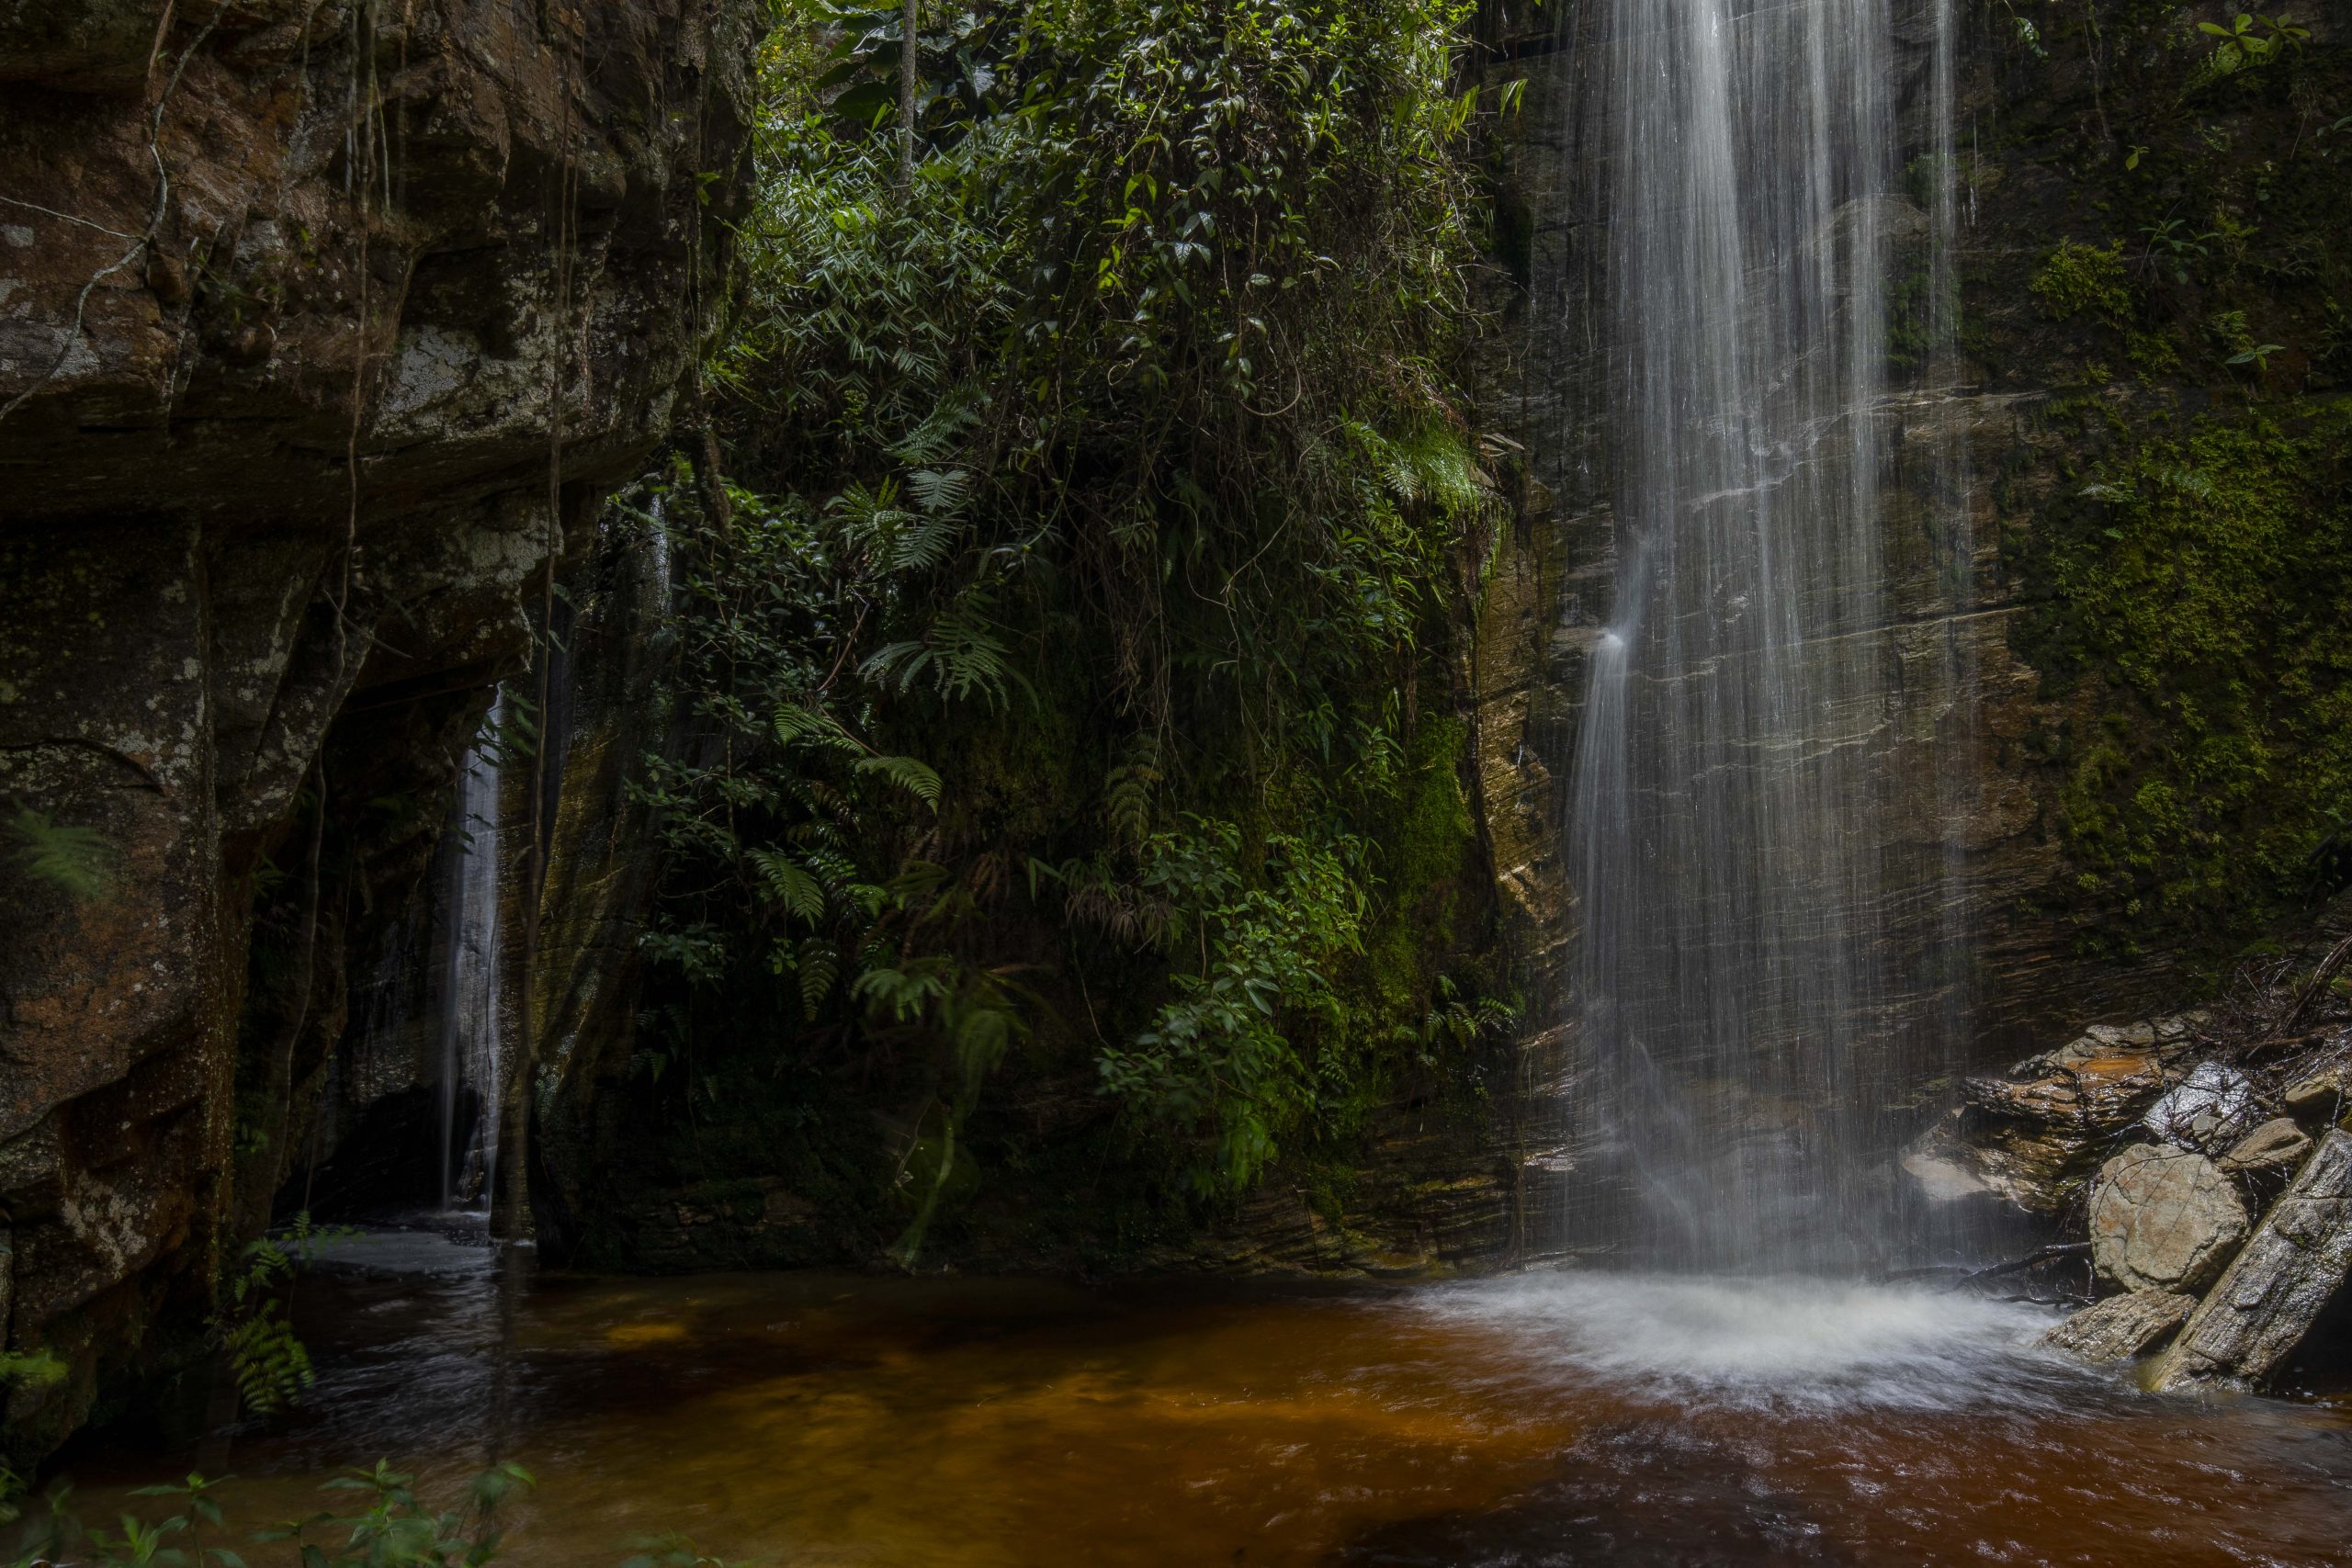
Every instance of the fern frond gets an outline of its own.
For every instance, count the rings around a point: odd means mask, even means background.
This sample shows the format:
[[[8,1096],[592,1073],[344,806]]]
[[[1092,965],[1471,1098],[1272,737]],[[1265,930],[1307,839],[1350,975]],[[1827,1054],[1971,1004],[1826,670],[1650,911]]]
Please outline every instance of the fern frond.
[[[963,531],[959,526],[941,517],[908,518],[913,525],[896,530],[888,553],[890,569],[899,571],[921,571],[935,567],[947,560]]]
[[[969,497],[973,477],[969,470],[923,468],[908,474],[908,487],[920,508],[935,515],[953,512],[966,503]]]
[[[877,756],[862,759],[856,765],[858,772],[878,773],[936,810],[940,803],[941,781],[936,772],[917,759],[902,756]]]
[[[93,827],[59,825],[46,814],[20,807],[7,823],[9,833],[17,842],[16,857],[28,876],[61,891],[73,899],[85,902],[106,896],[115,885],[119,857],[113,845]]]
[[[229,1333],[224,1344],[243,1404],[256,1414],[267,1416],[297,1402],[316,1379],[310,1355],[288,1324],[277,1314],[277,1303],[271,1301]]]
[[[982,392],[968,387],[957,387],[940,399],[929,415],[891,447],[892,456],[910,465],[932,465],[939,462],[957,448],[964,432],[978,420],[986,400]]]
[[[1003,647],[980,622],[953,610],[935,620],[923,640],[892,643],[867,658],[860,671],[866,678],[903,693],[926,677],[939,695],[960,702],[978,693],[992,709],[1006,705],[1013,683],[1029,693],[1029,684],[1013,671]]]
[[[832,991],[839,978],[841,966],[838,951],[830,943],[815,938],[802,943],[797,954],[797,969],[802,1004],[806,1013],[813,1017]]]
[[[759,872],[763,891],[770,901],[783,908],[790,915],[814,922],[822,918],[826,903],[823,889],[803,866],[776,851],[754,848],[748,856]]]
[[[1103,811],[1114,844],[1131,851],[1140,851],[1151,833],[1154,794],[1162,775],[1148,760],[1148,749],[1137,748],[1133,759],[1106,773]]]
[[[830,749],[855,750],[859,745],[831,715],[820,709],[788,705],[778,708],[772,722],[773,734],[779,743],[788,745],[807,739]]]
[[[916,961],[903,969],[883,966],[869,969],[854,983],[854,993],[862,1000],[890,1014],[894,1021],[904,1024],[920,1019],[933,1002],[944,997],[944,987],[937,972],[938,959]]]

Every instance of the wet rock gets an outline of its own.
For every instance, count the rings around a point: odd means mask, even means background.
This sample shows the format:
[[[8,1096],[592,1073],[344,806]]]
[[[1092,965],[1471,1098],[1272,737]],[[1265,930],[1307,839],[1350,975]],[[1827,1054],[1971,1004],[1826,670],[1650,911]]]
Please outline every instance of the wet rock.
[[[1961,1129],[1962,1112],[1956,1107],[1902,1155],[1899,1164],[1921,1195],[1933,1203],[1955,1203],[1988,1195],[2000,1195],[1985,1173],[1984,1152],[1967,1146]]]
[[[2195,1291],[2218,1276],[2246,1235],[2249,1219],[2236,1190],[2213,1163],[2197,1151],[2143,1144],[2128,1148],[2102,1166],[2092,1192],[2089,1219],[2094,1264],[2101,1276],[2129,1291]]]
[[[2262,1124],[2232,1147],[2217,1161],[2220,1169],[2232,1174],[2249,1174],[2297,1168],[2312,1149],[2312,1141],[2290,1118],[2280,1117]]]
[[[2330,1064],[2300,1078],[2285,1089],[2281,1097],[2285,1108],[2297,1121],[2309,1124],[2334,1122],[2343,1112],[2346,1100],[2346,1075],[2344,1064]]]
[[[2019,1062],[2003,1077],[1969,1077],[1962,1086],[1962,1105],[1907,1149],[1901,1163],[1923,1197],[1939,1203],[1983,1194],[2027,1213],[2048,1214],[2062,1211],[2115,1134],[2132,1124],[2165,1090],[2189,1075],[2186,1059],[2203,1015],[2191,1013],[2132,1024],[2094,1026],[2059,1048]]]
[[[2225,1273],[2198,1308],[2155,1371],[2155,1387],[2174,1390],[2202,1383],[2256,1383],[2291,1354],[2352,1269],[2352,1134],[2332,1129]]]
[[[53,1349],[72,1372],[33,1409],[19,1388],[0,1427],[0,1460],[37,1458],[92,1409],[99,1379],[148,1371],[210,1302],[212,1267],[265,1213],[296,1156],[347,995],[345,951],[369,950],[429,859],[454,759],[499,677],[519,667],[552,554],[583,538],[594,503],[662,441],[695,357],[741,186],[733,154],[743,130],[749,7],[733,0],[644,0],[537,8],[503,0],[433,0],[346,26],[355,8],[270,0],[198,7],[107,0],[0,6],[0,465],[13,477],[0,518],[0,798],[104,842],[112,892],[87,899],[0,871],[0,1202],[15,1238],[6,1348]],[[300,951],[249,964],[269,865],[311,905],[279,903],[277,930],[314,931]],[[322,795],[328,869],[303,875]]]
[[[2162,1345],[2188,1318],[2198,1302],[2188,1293],[2157,1291],[2134,1291],[2101,1301],[2073,1314],[2043,1336],[2042,1344],[2098,1364],[2133,1359]]]
[[[2220,1062],[2209,1061],[2199,1064],[2185,1081],[2163,1094],[2142,1118],[2142,1126],[2167,1142],[2210,1153],[2227,1146],[2245,1132],[2256,1114],[2252,1084],[2244,1074]]]

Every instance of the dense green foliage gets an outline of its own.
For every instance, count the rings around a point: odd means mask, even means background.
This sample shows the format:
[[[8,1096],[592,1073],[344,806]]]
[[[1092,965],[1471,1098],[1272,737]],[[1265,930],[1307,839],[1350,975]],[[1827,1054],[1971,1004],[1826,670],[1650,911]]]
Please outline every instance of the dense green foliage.
[[[2080,741],[2062,800],[2083,891],[2113,898],[2129,916],[2156,911],[2242,931],[2283,896],[2303,891],[2315,846],[2352,804],[2352,634],[2344,624],[2352,595],[2352,512],[2345,487],[2352,410],[2337,402],[2282,423],[2262,413],[2188,421],[2180,434],[2154,432],[2124,441],[2071,502],[2046,514],[2050,543],[2040,562],[2065,614],[2046,630],[2053,671],[2096,671],[2115,689],[2098,728]]]
[[[380,1461],[371,1468],[350,1470],[325,1482],[322,1489],[346,1505],[251,1531],[251,1539],[306,1568],[481,1568],[505,1555],[503,1515],[508,1501],[533,1489],[536,1478],[514,1462],[497,1464],[471,1479],[456,1506],[435,1508],[419,1497],[414,1476]],[[15,1568],[244,1568],[246,1558],[229,1542],[223,1479],[191,1472],[182,1482],[141,1488],[134,1495],[171,1500],[175,1511],[156,1518],[123,1514],[112,1529],[85,1523],[74,1504],[71,1486],[58,1483],[39,1504],[27,1504],[20,1477],[0,1470],[0,1525],[23,1521],[9,1563]],[[726,1568],[681,1535],[644,1542],[620,1568]]]
[[[2352,809],[2352,512],[2346,498],[2352,454],[2352,61],[2289,17],[2111,0],[2043,17],[2030,69],[2048,83],[2047,121],[2020,114],[2022,147],[2006,155],[2063,174],[2069,212],[2040,215],[2047,234],[2022,284],[2033,306],[2017,344],[1993,351],[2069,389],[2046,411],[2057,459],[2013,455],[1998,491],[2015,512],[2007,557],[2031,605],[2016,644],[2044,678],[2045,708],[2027,745],[2059,770],[2057,829],[2071,863],[2071,898],[2088,941],[2127,953],[2157,939],[2222,955],[2331,884],[2329,852]]]
[[[1233,1196],[1283,1152],[1333,1137],[1432,1041],[1471,1037],[1498,1012],[1442,972],[1474,934],[1366,943],[1470,871],[1476,843],[1460,798],[1461,729],[1418,695],[1442,692],[1464,595],[1498,512],[1456,387],[1476,219],[1463,160],[1477,104],[1453,88],[1449,0],[1174,0],[1152,6],[1067,3],[965,13],[925,33],[912,176],[895,120],[898,13],[787,12],[770,42],[746,296],[711,375],[722,393],[728,488],[683,464],[642,499],[674,539],[682,581],[676,695],[684,728],[648,778],[672,867],[650,950],[662,963],[645,1068],[738,1095],[786,1092],[837,1124],[842,1096],[876,1104],[894,1129],[876,1154],[911,1255],[944,1201],[972,1188],[982,1087],[1016,1054],[1119,1113],[1107,1158],[1172,1192]],[[1417,811],[1437,828],[1401,864],[1389,829]]]

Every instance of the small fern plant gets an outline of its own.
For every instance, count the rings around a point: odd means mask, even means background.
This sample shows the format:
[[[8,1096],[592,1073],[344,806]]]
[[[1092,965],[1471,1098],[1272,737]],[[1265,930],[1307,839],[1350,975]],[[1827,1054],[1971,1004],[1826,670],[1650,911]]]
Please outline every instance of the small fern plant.
[[[265,1417],[298,1403],[316,1379],[309,1351],[295,1333],[290,1319],[291,1284],[298,1274],[314,1261],[321,1243],[356,1234],[346,1229],[317,1227],[307,1213],[300,1213],[282,1234],[255,1240],[243,1253],[240,1270],[226,1282],[223,1303],[209,1323],[214,1347],[226,1356],[244,1408]]]
[[[28,879],[59,890],[78,903],[101,898],[111,891],[117,879],[118,855],[114,846],[94,828],[59,824],[47,814],[19,805],[6,819],[6,836],[15,841],[12,857]]]

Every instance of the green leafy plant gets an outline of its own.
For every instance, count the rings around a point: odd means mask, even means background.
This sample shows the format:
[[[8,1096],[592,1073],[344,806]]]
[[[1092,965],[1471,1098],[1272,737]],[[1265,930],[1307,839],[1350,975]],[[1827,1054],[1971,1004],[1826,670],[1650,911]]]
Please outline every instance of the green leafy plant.
[[[1283,835],[1267,840],[1263,886],[1246,886],[1239,831],[1233,824],[1193,818],[1182,831],[1158,834],[1147,848],[1141,886],[1166,897],[1169,914],[1159,938],[1170,957],[1185,964],[1173,976],[1173,997],[1128,1046],[1104,1048],[1100,1059],[1103,1089],[1137,1113],[1207,1138],[1211,1147],[1192,1168],[1193,1185],[1205,1195],[1245,1191],[1278,1150],[1284,1133],[1313,1111],[1318,1059],[1306,1043],[1316,1026],[1340,1023],[1343,1010],[1330,976],[1334,961],[1360,949],[1365,898],[1347,863],[1362,861],[1365,846],[1351,840],[1325,849]]]
[[[0,1386],[10,1385],[36,1388],[51,1387],[64,1381],[68,1374],[66,1366],[50,1351],[38,1349],[31,1351],[0,1351]]]
[[[96,1529],[90,1532],[90,1541],[100,1552],[105,1568],[120,1564],[171,1563],[191,1568],[245,1568],[244,1559],[232,1549],[204,1544],[204,1531],[222,1529],[225,1517],[216,1495],[227,1478],[212,1480],[192,1472],[180,1482],[138,1488],[132,1495],[176,1498],[184,1510],[149,1528],[129,1515],[120,1518],[121,1537],[111,1540]],[[164,1545],[167,1540],[185,1535],[186,1548]]]
[[[452,1505],[435,1507],[418,1495],[414,1476],[381,1461],[333,1476],[322,1488],[343,1504],[256,1530],[251,1539],[259,1545],[290,1550],[300,1568],[482,1568],[506,1555],[505,1513],[513,1501],[537,1488],[536,1476],[512,1461],[493,1465],[470,1480]],[[8,1568],[245,1568],[246,1558],[219,1542],[227,1528],[222,1495],[233,1480],[190,1473],[179,1482],[139,1488],[133,1496],[175,1499],[178,1510],[155,1521],[124,1514],[111,1529],[85,1526],[74,1508],[71,1488],[60,1483],[38,1506],[25,1507],[22,1478],[0,1469],[0,1524],[25,1521]],[[724,1561],[704,1554],[686,1538],[674,1533],[639,1544],[619,1568],[728,1568]]]
[[[2010,20],[2014,36],[2036,60],[2047,60],[2050,52],[2043,43],[2040,28],[2030,17],[2018,9],[2017,0],[1995,0]]]
[[[2346,584],[2348,513],[2341,482],[2348,417],[2343,407],[2306,403],[2278,416],[2257,412],[2205,418],[2178,434],[2150,434],[2110,455],[2074,502],[2052,508],[2042,535],[2021,563],[2034,590],[2052,595],[2020,627],[2020,646],[2055,684],[2091,682],[2101,717],[2042,742],[2064,773],[2060,824],[2087,922],[2100,931],[2186,930],[2242,941],[2312,885],[2312,858],[2352,798],[2352,646],[2341,613]]]
[[[2224,363],[2231,367],[2253,367],[2258,374],[2267,375],[2268,359],[2271,355],[2283,351],[2283,345],[2273,344],[2252,344],[2229,357]]]
[[[24,876],[59,890],[76,901],[92,901],[105,897],[113,889],[119,872],[119,852],[94,828],[58,824],[49,815],[20,806],[7,817],[5,826],[16,847],[11,855]]]
[[[435,1512],[421,1503],[413,1488],[413,1476],[379,1461],[372,1469],[354,1469],[324,1483],[327,1490],[347,1495],[359,1506],[356,1512],[341,1513],[329,1509],[258,1532],[256,1540],[293,1542],[305,1568],[479,1568],[503,1555],[503,1533],[498,1519],[505,1503],[537,1485],[532,1473],[511,1461],[496,1465],[473,1478],[460,1505]]]
[[[987,1084],[1014,1070],[1120,1077],[1110,1179],[1222,1201],[1284,1153],[1334,1137],[1387,1075],[1412,1066],[1453,940],[1387,908],[1417,884],[1373,846],[1421,780],[1421,737],[1442,736],[1448,788],[1464,741],[1441,709],[1465,616],[1463,594],[1501,533],[1500,446],[1478,437],[1464,394],[1480,225],[1476,149],[1514,97],[1455,80],[1467,8],[1450,0],[1179,0],[1146,8],[1057,0],[922,17],[910,54],[902,11],[787,5],[767,45],[741,310],[707,369],[725,479],[698,446],[625,498],[626,513],[671,539],[677,653],[664,696],[679,730],[644,759],[636,796],[654,819],[667,869],[641,944],[654,976],[635,1056],[665,1125],[707,1147],[720,1095],[855,1097],[865,1114],[778,1108],[793,1130],[755,1157],[824,1162],[794,1179],[861,1193],[877,1250],[912,1263],[996,1163],[1035,1154],[989,1115]],[[1174,868],[1200,822],[1236,833],[1225,890],[1181,886]],[[1257,908],[1303,876],[1316,897],[1314,931]],[[1316,979],[1276,962],[1328,944]],[[844,1124],[881,1128],[876,1147],[853,1153]]]
[[[244,1407],[266,1416],[299,1402],[316,1377],[307,1348],[295,1333],[289,1318],[291,1284],[298,1273],[315,1259],[320,1244],[356,1234],[349,1229],[316,1227],[305,1211],[282,1232],[253,1242],[242,1253],[238,1269],[222,1282],[222,1301],[209,1321],[215,1348],[227,1357]]]
[[[2155,264],[2160,252],[2177,283],[2187,285],[2190,280],[2189,266],[2193,260],[2200,260],[2208,256],[2207,243],[2219,237],[2216,232],[2193,232],[2184,221],[2176,218],[2168,218],[2141,231],[2147,237],[2146,260]]]
[[[2206,22],[2198,23],[2198,32],[2218,39],[2208,59],[2204,79],[2216,80],[2272,64],[2306,44],[2312,34],[2284,15],[2276,17],[2251,13],[2239,13],[2226,25]]]
[[[724,1560],[705,1553],[687,1537],[675,1532],[643,1543],[639,1552],[623,1562],[619,1568],[729,1568]]]
[[[2121,240],[2096,246],[2064,239],[2048,254],[2029,282],[2030,290],[2041,300],[2044,314],[2055,321],[2087,315],[2120,327],[2134,313],[2134,304],[2124,268]]]

